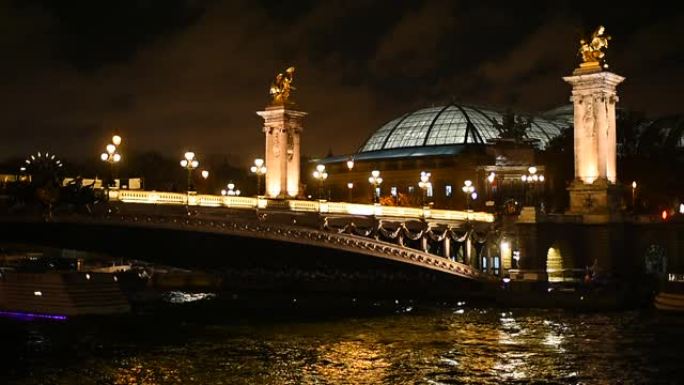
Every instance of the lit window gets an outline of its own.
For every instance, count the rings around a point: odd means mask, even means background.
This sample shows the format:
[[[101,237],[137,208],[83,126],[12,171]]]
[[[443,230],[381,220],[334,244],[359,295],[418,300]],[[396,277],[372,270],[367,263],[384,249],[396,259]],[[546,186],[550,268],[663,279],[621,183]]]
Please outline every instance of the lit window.
[[[42,296],[42,292],[40,291],[34,291],[34,296]]]
[[[397,188],[396,186],[392,186],[391,189],[391,195],[394,197],[398,196],[397,195]]]
[[[414,193],[415,189],[415,187],[413,186],[409,186],[408,189],[408,193],[410,194]]]
[[[432,183],[429,183],[427,189],[427,194],[426,192],[427,197],[433,197],[433,192]]]
[[[446,185],[445,188],[445,196],[447,197],[451,197],[452,195],[452,186],[450,185]]]

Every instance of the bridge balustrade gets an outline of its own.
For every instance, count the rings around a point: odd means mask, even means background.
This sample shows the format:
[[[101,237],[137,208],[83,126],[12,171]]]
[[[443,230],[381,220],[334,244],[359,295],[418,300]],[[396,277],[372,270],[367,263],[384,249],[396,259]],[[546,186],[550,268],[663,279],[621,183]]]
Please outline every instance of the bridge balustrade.
[[[457,221],[469,221],[490,223],[494,221],[494,216],[490,213],[449,210],[436,210],[428,208],[418,208],[374,205],[339,202],[291,200],[276,200],[261,198],[220,196],[204,194],[198,195],[179,193],[135,190],[110,190],[109,195],[110,201],[119,201],[125,203],[150,204],[170,204],[209,207],[220,207],[253,209],[257,208],[264,209],[288,210],[295,212],[312,212],[351,215],[376,216]]]

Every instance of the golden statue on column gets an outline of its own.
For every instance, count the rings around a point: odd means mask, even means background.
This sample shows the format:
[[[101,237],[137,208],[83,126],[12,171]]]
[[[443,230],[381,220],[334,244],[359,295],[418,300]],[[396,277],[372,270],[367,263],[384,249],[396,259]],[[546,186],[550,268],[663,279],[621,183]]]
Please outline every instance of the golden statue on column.
[[[605,26],[599,26],[593,33],[590,40],[581,39],[580,41],[579,56],[581,56],[583,62],[580,66],[584,68],[591,67],[608,68],[608,64],[605,61],[605,51],[608,47],[608,41],[612,38],[605,33]]]
[[[271,103],[272,106],[276,106],[290,104],[295,104],[289,100],[291,92],[296,89],[292,86],[294,72],[296,68],[292,66],[286,69],[285,73],[279,73],[275,78],[271,85],[269,93],[272,98]]]
[[[295,88],[293,84],[293,76],[296,68],[292,66],[276,76],[271,85],[269,91],[271,98],[269,103],[263,111],[256,111],[264,120],[263,131],[265,135],[265,161],[267,166],[266,179],[266,195],[271,198],[291,198],[300,197],[300,161],[302,122],[306,112],[296,110],[295,104],[290,97]]]

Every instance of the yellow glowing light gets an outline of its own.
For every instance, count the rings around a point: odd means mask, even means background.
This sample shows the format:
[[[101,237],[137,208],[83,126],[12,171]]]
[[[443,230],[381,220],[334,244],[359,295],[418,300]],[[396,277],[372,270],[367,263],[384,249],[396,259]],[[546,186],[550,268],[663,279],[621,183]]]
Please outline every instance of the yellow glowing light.
[[[351,159],[346,162],[347,166],[350,171],[353,169],[354,165],[354,161],[355,160]]]
[[[114,135],[112,138],[112,143],[117,146],[119,146],[121,144],[122,140],[121,136],[117,135]]]

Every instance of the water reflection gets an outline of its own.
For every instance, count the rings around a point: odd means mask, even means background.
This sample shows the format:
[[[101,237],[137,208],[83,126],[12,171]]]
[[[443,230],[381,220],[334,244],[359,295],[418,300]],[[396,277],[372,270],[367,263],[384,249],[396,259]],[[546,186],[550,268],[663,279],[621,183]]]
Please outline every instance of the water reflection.
[[[383,351],[383,346],[371,340],[363,339],[354,341],[341,341],[331,344],[324,344],[318,347],[319,354],[317,362],[313,365],[313,375],[307,379],[314,383],[319,379],[327,383],[337,384],[342,383],[380,383],[387,377],[390,364],[387,360],[387,352]]]
[[[676,383],[684,374],[675,340],[681,336],[683,320],[636,313],[592,314],[586,315],[555,311],[507,311],[461,307],[428,311],[420,310],[383,317],[298,322],[242,323],[212,322],[210,318],[192,322],[156,318],[128,320],[128,324],[70,323],[57,327],[44,324],[21,324],[22,334],[14,333],[6,349],[21,353],[12,367],[1,367],[0,383],[32,384],[118,384],[373,384],[454,383],[477,384],[526,383],[588,384],[641,383]],[[0,328],[0,337],[7,337],[12,329]]]

